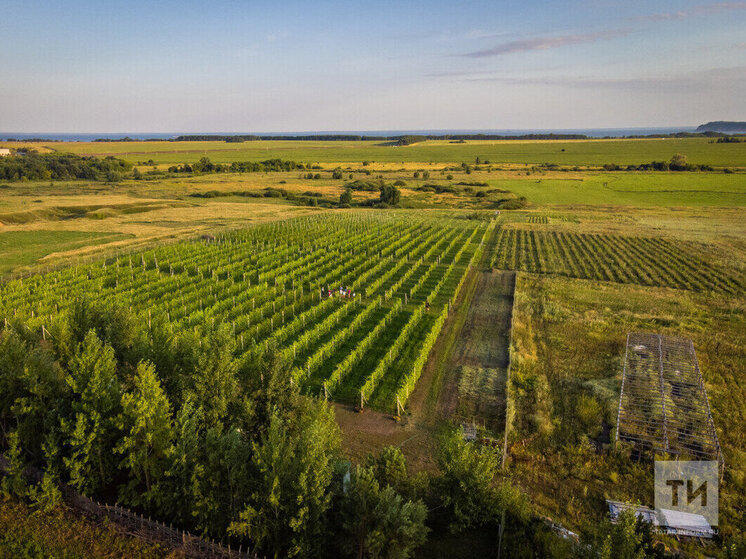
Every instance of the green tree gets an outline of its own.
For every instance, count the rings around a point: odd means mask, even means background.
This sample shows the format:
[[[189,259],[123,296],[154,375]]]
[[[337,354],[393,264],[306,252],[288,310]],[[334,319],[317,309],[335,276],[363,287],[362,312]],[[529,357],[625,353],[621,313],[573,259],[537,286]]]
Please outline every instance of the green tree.
[[[128,468],[134,477],[126,492],[129,503],[150,507],[161,504],[164,499],[160,491],[160,483],[167,468],[172,448],[173,432],[170,403],[160,384],[155,368],[151,364],[142,362],[138,365],[134,380],[134,390],[125,393],[122,397],[122,411],[119,418],[119,428],[124,434],[115,450],[123,457],[122,465]]]
[[[382,185],[380,188],[380,201],[391,206],[397,206],[400,201],[401,193],[399,189],[391,185]]]
[[[670,161],[669,168],[672,170],[686,170],[688,165],[688,161],[686,155],[679,153],[673,155]]]
[[[331,504],[331,495],[328,490],[332,479],[332,466],[339,454],[340,434],[332,409],[322,401],[306,401],[299,410],[295,420],[285,419],[276,414],[272,415],[267,432],[260,441],[252,444],[252,465],[256,473],[256,485],[239,519],[231,524],[229,531],[235,535],[248,536],[260,547],[276,557],[316,556],[321,548],[325,524],[325,515]]]
[[[164,492],[166,500],[163,506],[169,516],[183,525],[190,523],[193,519],[191,513],[194,507],[193,481],[200,454],[200,448],[202,443],[200,429],[202,421],[199,408],[195,406],[191,399],[187,399],[177,413],[174,424],[174,441],[173,450],[170,456],[171,461],[166,476],[167,488]]]
[[[72,405],[72,418],[61,420],[62,430],[67,437],[67,443],[71,452],[64,462],[69,472],[71,483],[83,493],[94,492],[107,484],[113,475],[114,467],[112,449],[118,436],[116,421],[120,404],[120,388],[116,373],[116,363],[113,349],[100,341],[92,329],[79,346],[72,360],[66,380],[76,398]]]
[[[24,383],[24,363],[29,348],[22,338],[12,329],[7,328],[0,332],[0,425],[3,435],[9,431],[15,415],[13,409],[16,399],[26,393]]]
[[[243,393],[247,395],[241,405],[242,416],[236,415],[238,425],[248,432],[264,433],[273,414],[283,415],[292,412],[298,403],[299,388],[293,379],[293,370],[290,363],[284,360],[276,344],[271,342],[267,347],[254,343],[246,352],[239,366],[238,373],[239,383]]]
[[[58,485],[59,479],[59,470],[57,466],[59,450],[58,443],[53,437],[48,436],[44,446],[45,463],[42,481],[29,489],[29,495],[34,504],[37,509],[45,512],[49,512],[57,508],[62,502],[62,495]]]
[[[407,470],[405,458],[400,448],[391,446],[386,447],[377,454],[372,454],[367,457],[366,466],[370,468],[379,484],[383,486],[389,485],[395,489],[399,493],[406,494],[409,488]]]
[[[198,352],[196,368],[193,373],[191,390],[189,391],[195,401],[201,406],[203,419],[208,427],[216,426],[224,421],[228,414],[228,407],[237,400],[239,387],[237,376],[238,365],[233,356],[235,345],[235,341],[227,325],[223,325],[210,335],[203,339],[201,348]]]
[[[663,559],[665,555],[663,545],[654,543],[652,535],[652,527],[649,523],[637,518],[633,510],[629,509],[620,513],[616,523],[605,521],[598,532],[591,541],[585,541],[578,549],[579,556],[585,559]]]
[[[351,189],[347,188],[340,196],[340,200],[339,201],[341,205],[350,205],[352,202],[352,193]]]
[[[483,526],[493,522],[505,511],[521,520],[527,517],[527,506],[522,494],[507,482],[498,483],[497,476],[500,460],[500,453],[489,447],[464,441],[459,430],[450,430],[441,437],[438,460],[442,474],[440,481],[440,493],[443,505],[451,517],[450,528],[452,532],[459,532],[466,529]]]
[[[425,526],[427,509],[421,501],[407,501],[389,485],[382,486],[377,479],[373,468],[357,466],[351,473],[349,484],[345,484],[344,494],[341,501],[340,512],[344,542],[342,546],[344,552],[357,559],[374,558],[407,559],[418,546],[425,542],[428,529]]]
[[[206,533],[217,535],[223,535],[230,522],[237,517],[248,499],[251,485],[251,464],[249,458],[251,454],[251,447],[236,429],[222,429],[220,426],[208,428],[203,439],[192,476],[192,490],[193,504],[192,515],[199,529]]]
[[[118,361],[129,360],[132,348],[138,339],[140,332],[136,319],[128,308],[120,304],[106,304],[87,298],[74,303],[70,312],[66,332],[54,332],[56,344],[63,342],[74,351],[76,345],[82,342],[91,330],[94,330],[99,339],[114,349],[115,356]],[[65,355],[63,350],[60,355],[64,359]],[[65,340],[71,336],[72,340]]]
[[[22,456],[22,452],[18,435],[16,432],[11,432],[6,435],[6,440],[8,447],[6,455],[9,464],[5,471],[5,474],[0,482],[0,491],[5,498],[18,497],[24,497],[27,495],[28,487],[24,474],[25,465]]]

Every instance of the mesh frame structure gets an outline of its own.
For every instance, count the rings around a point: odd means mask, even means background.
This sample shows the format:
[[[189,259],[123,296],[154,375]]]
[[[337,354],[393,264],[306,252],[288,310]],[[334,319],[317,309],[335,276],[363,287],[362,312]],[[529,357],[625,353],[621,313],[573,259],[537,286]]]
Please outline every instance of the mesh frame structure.
[[[689,458],[701,460],[717,460],[722,467],[724,463],[708,400],[693,343],[690,339],[647,333],[628,333],[617,422],[616,440],[632,442],[642,449],[672,455],[678,458]]]

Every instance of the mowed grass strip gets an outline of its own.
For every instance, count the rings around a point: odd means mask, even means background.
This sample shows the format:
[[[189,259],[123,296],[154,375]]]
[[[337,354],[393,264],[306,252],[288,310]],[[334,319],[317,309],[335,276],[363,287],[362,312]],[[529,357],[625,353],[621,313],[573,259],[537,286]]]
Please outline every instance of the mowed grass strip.
[[[721,269],[709,263],[697,253],[698,245],[660,238],[599,234],[590,234],[503,228],[498,234],[497,246],[492,258],[492,266],[499,269],[507,269],[546,274],[556,274],[578,278],[700,291],[709,291],[730,294],[743,293],[744,279],[737,270]]]
[[[128,238],[132,235],[115,233],[72,231],[9,231],[0,233],[0,277],[19,267],[31,265],[43,258],[53,253],[78,249],[90,245],[100,245]]]

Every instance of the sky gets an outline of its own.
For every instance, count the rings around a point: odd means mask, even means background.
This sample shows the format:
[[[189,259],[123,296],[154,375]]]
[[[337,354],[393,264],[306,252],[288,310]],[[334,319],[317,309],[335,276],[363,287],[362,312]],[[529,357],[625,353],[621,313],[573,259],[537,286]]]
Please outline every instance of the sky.
[[[712,120],[746,120],[746,1],[727,2],[608,0],[368,1],[148,0],[64,1],[0,0],[0,132],[256,132],[451,129],[536,129],[693,126]]]

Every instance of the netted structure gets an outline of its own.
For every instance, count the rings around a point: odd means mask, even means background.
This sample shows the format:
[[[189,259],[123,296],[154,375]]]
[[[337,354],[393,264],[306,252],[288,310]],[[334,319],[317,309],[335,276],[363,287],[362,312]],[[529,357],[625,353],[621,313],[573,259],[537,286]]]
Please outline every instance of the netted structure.
[[[627,337],[623,376],[617,423],[616,440],[634,442],[639,450],[670,454],[683,459],[716,460],[723,464],[723,460],[703,381],[692,341],[685,338],[662,336],[657,334],[629,333]]]

